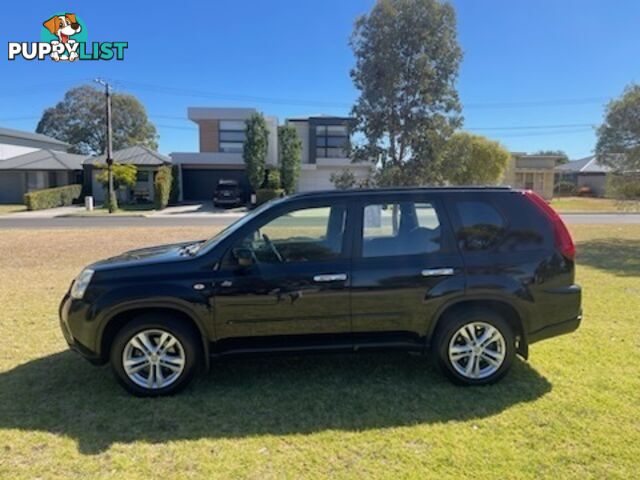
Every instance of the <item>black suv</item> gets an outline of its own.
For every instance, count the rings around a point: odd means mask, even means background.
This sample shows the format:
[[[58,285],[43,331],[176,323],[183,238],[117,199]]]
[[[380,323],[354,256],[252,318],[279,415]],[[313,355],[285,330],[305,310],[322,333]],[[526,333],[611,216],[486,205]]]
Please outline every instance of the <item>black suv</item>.
[[[133,394],[154,396],[172,393],[187,385],[200,365],[208,368],[211,357],[264,352],[347,351],[394,349],[430,353],[445,374],[458,384],[479,385],[493,382],[506,375],[517,353],[526,359],[530,343],[576,330],[581,320],[581,288],[574,283],[574,244],[563,222],[541,197],[533,192],[494,187],[490,188],[431,188],[337,191],[300,194],[266,203],[208,240],[136,250],[89,266],[75,279],[60,308],[62,332],[70,346],[98,365],[110,361],[118,381]]]
[[[213,201],[214,207],[221,206],[237,206],[242,204],[242,190],[238,182],[234,180],[226,180],[222,179],[218,181],[214,194]]]

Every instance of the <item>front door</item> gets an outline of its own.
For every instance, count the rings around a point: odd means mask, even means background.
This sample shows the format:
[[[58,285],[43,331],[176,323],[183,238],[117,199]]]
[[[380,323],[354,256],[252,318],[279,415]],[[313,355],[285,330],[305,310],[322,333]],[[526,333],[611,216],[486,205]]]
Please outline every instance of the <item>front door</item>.
[[[450,296],[464,291],[464,276],[462,260],[453,241],[444,210],[436,199],[429,195],[400,194],[393,196],[380,196],[362,203],[359,209],[358,232],[355,236],[355,249],[352,270],[352,321],[356,347],[394,342],[403,348],[412,343],[421,343],[436,312]]]
[[[216,273],[214,302],[216,333],[221,345],[231,348],[252,348],[296,347],[306,343],[310,346],[342,342],[350,348],[350,319],[349,286],[351,281],[347,207],[347,203],[330,205],[314,204],[277,213],[274,217],[250,228],[228,251]]]

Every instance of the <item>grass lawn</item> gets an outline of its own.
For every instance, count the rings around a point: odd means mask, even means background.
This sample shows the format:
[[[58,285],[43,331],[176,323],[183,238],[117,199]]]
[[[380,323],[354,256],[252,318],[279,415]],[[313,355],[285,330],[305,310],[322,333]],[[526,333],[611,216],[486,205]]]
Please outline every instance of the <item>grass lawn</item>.
[[[0,240],[0,478],[322,478],[556,478],[632,478],[637,476],[640,450],[640,225],[572,226],[579,252],[578,278],[584,289],[585,322],[576,333],[531,346],[530,362],[517,361],[512,372],[498,385],[482,388],[454,387],[435,372],[424,358],[400,354],[319,356],[216,361],[212,372],[175,398],[140,399],[129,396],[115,383],[108,368],[95,368],[67,350],[58,326],[57,304],[73,277],[87,262],[137,246],[199,238],[214,233],[214,228],[152,228],[52,230],[2,230]]]
[[[580,197],[556,197],[551,202],[551,206],[558,211],[567,213],[586,212],[592,213],[627,212],[640,212],[640,201],[624,200],[617,200],[602,198]]]
[[[26,210],[26,206],[22,204],[0,204],[0,215],[3,215],[18,212],[24,211]]]

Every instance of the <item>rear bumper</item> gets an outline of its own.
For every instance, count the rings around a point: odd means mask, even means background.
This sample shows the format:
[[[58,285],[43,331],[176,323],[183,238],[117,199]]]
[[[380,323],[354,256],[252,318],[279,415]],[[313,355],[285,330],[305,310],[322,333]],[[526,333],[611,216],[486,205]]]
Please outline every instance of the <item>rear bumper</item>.
[[[582,315],[581,313],[577,316],[561,322],[549,325],[529,334],[527,339],[529,344],[533,343],[553,337],[562,335],[573,332],[581,325]]]
[[[230,198],[221,197],[219,198],[214,198],[214,203],[217,204],[232,205],[239,204],[241,203],[241,199],[237,197],[233,198],[229,197]]]

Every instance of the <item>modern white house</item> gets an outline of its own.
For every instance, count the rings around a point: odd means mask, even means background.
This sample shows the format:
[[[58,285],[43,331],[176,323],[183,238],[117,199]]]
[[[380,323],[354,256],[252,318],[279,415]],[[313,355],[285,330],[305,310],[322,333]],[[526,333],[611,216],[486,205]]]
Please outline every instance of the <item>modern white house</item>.
[[[242,155],[245,138],[245,121],[258,111],[253,108],[226,108],[188,107],[188,118],[199,126],[199,152],[175,152],[170,154],[173,163],[180,166],[181,178],[181,199],[187,201],[211,200],[217,184],[219,180],[237,180],[245,192],[250,192],[248,180],[245,173],[245,166]],[[276,168],[278,161],[278,139],[277,135],[278,121],[276,117],[265,116],[269,132],[268,151],[266,161],[267,167]]]
[[[303,118],[291,118],[286,120],[286,124],[293,126],[302,142],[302,163],[298,186],[300,192],[332,189],[335,188],[331,180],[331,175],[347,169],[353,172],[356,181],[363,180],[370,175],[372,164],[364,163],[353,163],[347,154],[350,143],[349,126],[352,121],[351,117],[319,116],[312,116]]]
[[[252,108],[232,108],[188,107],[188,118],[198,125],[199,152],[175,152],[170,154],[174,164],[180,166],[182,201],[210,200],[219,180],[237,180],[247,196],[251,189],[246,175],[242,154],[245,137],[245,121],[259,110]],[[295,128],[302,143],[302,162],[298,188],[300,192],[335,188],[330,179],[332,174],[347,168],[352,171],[357,180],[366,178],[370,174],[371,164],[353,164],[347,154],[349,143],[349,117],[319,116],[310,117],[286,119],[285,123]],[[278,119],[273,116],[265,116],[269,133],[268,153],[266,160],[267,169],[278,167]]]

